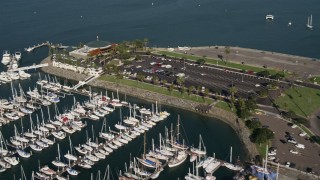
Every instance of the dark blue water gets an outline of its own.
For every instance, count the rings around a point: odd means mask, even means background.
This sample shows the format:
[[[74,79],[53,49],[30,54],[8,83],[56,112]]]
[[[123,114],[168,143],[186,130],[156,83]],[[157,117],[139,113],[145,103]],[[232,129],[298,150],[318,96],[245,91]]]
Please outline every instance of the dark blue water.
[[[0,2],[0,51],[7,50],[13,52],[43,41],[72,45],[95,40],[97,35],[104,40],[112,42],[145,38],[149,38],[151,46],[165,47],[186,46],[229,45],[260,49],[318,58],[320,54],[320,2],[315,0],[304,1],[290,0],[273,1],[227,0],[222,1],[212,0],[144,0],[136,1],[94,0],[90,1],[80,0],[64,1],[60,0],[52,1],[35,0],[25,1],[11,0]],[[226,124],[216,119],[201,116],[197,114],[176,108],[165,106],[161,106],[172,114],[168,120],[159,124],[147,134],[149,147],[152,138],[157,138],[159,132],[164,133],[164,127],[176,122],[178,114],[180,114],[185,133],[190,144],[198,144],[198,134],[201,133],[209,153],[215,153],[218,158],[227,160],[230,145],[234,147],[234,159],[238,156],[244,158],[243,148],[234,131]],[[100,162],[90,171],[82,170],[80,175],[76,179],[90,179],[90,173],[97,174],[98,170],[104,171],[106,164],[110,164],[114,177],[119,170],[124,170],[124,163],[128,162],[130,155],[135,156],[142,153],[142,136],[115,152],[105,160]],[[50,164],[57,154],[57,144],[41,153],[35,153],[29,160],[21,160],[28,180],[31,176],[31,172],[37,170],[39,161],[41,165]],[[161,174],[160,179],[182,179],[192,165],[187,162],[180,167],[173,169],[167,169]],[[47,48],[41,48],[30,54],[23,52],[22,66],[38,63],[48,54]],[[0,179],[12,179],[20,177],[20,165],[0,175]],[[6,139],[13,135],[13,124],[21,131],[21,120],[1,128]],[[33,87],[38,77],[38,71],[30,71],[33,75],[31,80],[19,81],[24,88]],[[84,130],[71,136],[74,145],[85,142],[86,134]],[[215,174],[219,179],[229,180],[233,173],[221,167]],[[91,126],[94,126],[95,137],[100,130],[102,122],[88,122],[88,135],[92,136]],[[106,118],[110,127],[119,120],[120,116],[118,110]],[[10,85],[0,85],[2,99],[10,96]],[[71,106],[72,97],[67,97],[57,106],[61,110]],[[309,32],[305,26],[309,14],[313,14],[314,30]],[[59,142],[62,154],[68,150],[68,139]],[[151,107],[150,103],[130,97],[128,101]],[[275,22],[265,22],[265,14],[275,14]],[[22,120],[25,129],[29,128],[29,117]],[[87,97],[77,96],[82,102]],[[291,20],[293,25],[288,28],[287,23]],[[123,109],[123,114],[127,113],[127,109]],[[17,87],[18,83],[16,81],[13,85]],[[52,114],[54,108],[50,106]],[[35,123],[35,115],[32,119]],[[0,69],[5,68],[1,65]]]
[[[81,42],[86,42],[94,40],[98,34],[101,39],[116,42],[146,37],[150,39],[150,45],[166,47],[181,46],[228,45],[246,47],[320,58],[320,2],[316,0],[303,1],[293,0],[284,0],[278,1],[272,0],[264,1],[242,0],[226,0],[222,1],[214,0],[144,0],[137,1],[99,0],[88,1],[84,0],[75,0],[67,1],[63,0],[49,1],[36,0],[24,1],[12,0],[0,2],[0,50],[7,49],[12,50],[21,49],[42,41],[48,40],[54,43],[61,43],[75,45]],[[307,17],[313,13],[314,31],[306,29]],[[265,14],[275,14],[274,22],[265,22]],[[290,27],[286,26],[290,20],[294,24]]]

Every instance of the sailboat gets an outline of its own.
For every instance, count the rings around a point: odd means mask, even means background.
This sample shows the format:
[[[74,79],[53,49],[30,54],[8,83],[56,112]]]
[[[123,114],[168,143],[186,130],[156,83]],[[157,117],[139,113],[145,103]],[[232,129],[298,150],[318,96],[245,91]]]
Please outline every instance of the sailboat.
[[[309,28],[311,31],[313,29],[312,20],[312,14],[308,17],[308,21],[306,25],[308,29]]]
[[[0,132],[0,156],[5,156],[9,153],[8,152],[7,148],[6,143],[3,142],[5,142],[4,139],[4,138],[1,131]]]
[[[224,166],[231,170],[238,171],[240,171],[244,169],[240,166],[236,165],[232,163],[232,147],[231,145],[230,152],[230,163],[226,162],[223,164]]]
[[[68,165],[66,164],[61,161],[60,160],[60,152],[59,143],[57,147],[58,149],[58,156],[56,160],[52,161],[52,164],[58,167],[65,167]]]
[[[161,162],[158,160],[154,158],[146,156],[146,134],[144,134],[144,152],[142,156],[142,158],[137,158],[139,157],[135,158],[143,165],[149,168],[154,168],[154,169],[158,167],[159,166],[161,166]]]
[[[73,150],[72,152],[72,143],[70,137],[69,135],[69,139],[70,151],[68,151],[68,153],[63,156],[68,159],[70,162],[70,160],[75,161],[78,159],[77,157],[72,154]]]
[[[197,148],[194,147],[190,148],[190,151],[195,154],[200,155],[205,155],[206,153],[206,147],[204,145],[203,140],[201,135],[199,135],[199,147]],[[202,149],[203,147],[203,151]]]

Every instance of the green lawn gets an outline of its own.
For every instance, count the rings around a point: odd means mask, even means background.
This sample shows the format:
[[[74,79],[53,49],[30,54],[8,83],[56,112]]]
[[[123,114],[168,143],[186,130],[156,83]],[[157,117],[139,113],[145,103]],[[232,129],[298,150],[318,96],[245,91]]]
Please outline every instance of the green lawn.
[[[284,92],[285,96],[277,98],[276,102],[280,107],[281,108],[287,110],[291,110],[295,112],[296,114],[301,116],[306,117],[316,110],[316,109],[320,107],[320,90],[304,87],[294,87],[296,88],[291,88],[287,90]]]
[[[222,101],[220,101],[214,106],[219,108],[222,109],[223,109],[230,112],[235,113],[235,107],[233,108],[233,112],[231,109],[229,103]]]
[[[201,103],[212,103],[213,101],[212,99],[206,98],[205,99],[199,96],[194,95],[190,95],[190,97],[186,92],[185,94],[181,94],[181,92],[174,90],[171,92],[169,92],[167,88],[156,86],[146,83],[128,79],[118,79],[113,76],[109,75],[103,75],[105,76],[101,76],[99,79],[126,85],[142,89],[147,90],[158,93],[176,97],[179,98],[185,99]]]
[[[269,149],[271,147],[271,143],[272,142],[268,141],[264,143],[259,145],[260,144],[256,144],[257,149],[259,153],[262,157],[263,158],[265,158],[266,154],[266,146],[267,144]]]
[[[179,53],[166,51],[156,51],[158,52],[153,52],[159,55],[166,55],[172,57],[180,58],[184,58],[190,60],[196,61],[201,58],[205,59],[207,64],[212,64],[226,67],[233,68],[234,68],[238,70],[249,70],[257,72],[268,70],[271,74],[282,73],[273,69],[267,69],[260,67],[250,66],[236,63],[230,62],[222,62],[221,60],[205,57],[204,57],[193,55]]]

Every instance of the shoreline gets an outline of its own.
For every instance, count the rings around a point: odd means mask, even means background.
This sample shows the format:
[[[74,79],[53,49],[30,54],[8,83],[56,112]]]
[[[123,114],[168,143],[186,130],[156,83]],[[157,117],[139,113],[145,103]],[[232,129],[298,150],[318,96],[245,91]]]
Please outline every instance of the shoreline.
[[[249,138],[250,134],[243,121],[238,119],[234,114],[218,108],[214,107],[206,114],[200,113],[195,111],[195,107],[203,103],[198,103],[188,100],[182,99],[153,92],[141,89],[115,83],[97,79],[95,79],[87,85],[100,88],[116,91],[118,89],[119,92],[125,94],[142,99],[147,101],[152,102],[158,101],[159,103],[183,109],[197,113],[206,116],[215,118],[226,123],[235,131],[243,146],[246,151],[246,155],[245,160],[251,161],[257,155],[259,155],[255,144],[251,142]],[[87,75],[77,73],[72,71],[64,70],[59,68],[53,67],[51,61],[50,56],[41,61],[41,63],[49,63],[49,66],[40,69],[45,73],[65,78],[72,80],[79,81],[85,79]]]
[[[226,54],[225,51],[225,46],[199,46],[197,47],[190,47],[189,46],[190,50],[179,50],[175,47],[173,52],[180,53],[185,53],[189,55],[193,55],[201,57],[205,56],[210,58],[219,59],[218,55],[222,55],[225,60],[230,62],[252,66],[261,68],[265,65],[268,69],[272,69],[280,71],[284,70],[297,75],[296,79],[307,79],[313,76],[320,76],[320,73],[316,67],[320,67],[320,59],[287,54],[283,53],[247,48],[229,46],[230,53]],[[152,48],[156,51],[164,50],[168,52],[168,48]]]

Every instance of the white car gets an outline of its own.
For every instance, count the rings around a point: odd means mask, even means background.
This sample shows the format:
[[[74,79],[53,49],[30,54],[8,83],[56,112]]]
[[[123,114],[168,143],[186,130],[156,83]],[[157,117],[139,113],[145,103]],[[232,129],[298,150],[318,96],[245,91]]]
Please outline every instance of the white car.
[[[274,156],[268,156],[268,160],[275,160],[277,158]]]
[[[292,128],[296,128],[297,126],[298,125],[294,124],[290,127]]]
[[[298,154],[298,151],[290,149],[292,150],[288,151],[293,154]]]
[[[307,135],[307,133],[306,132],[302,132],[298,134],[300,135],[299,136],[303,137]]]
[[[286,162],[285,166],[288,167],[290,167],[291,163],[290,162]]]
[[[297,148],[304,149],[305,149],[305,145],[301,144],[297,144],[295,145]]]

